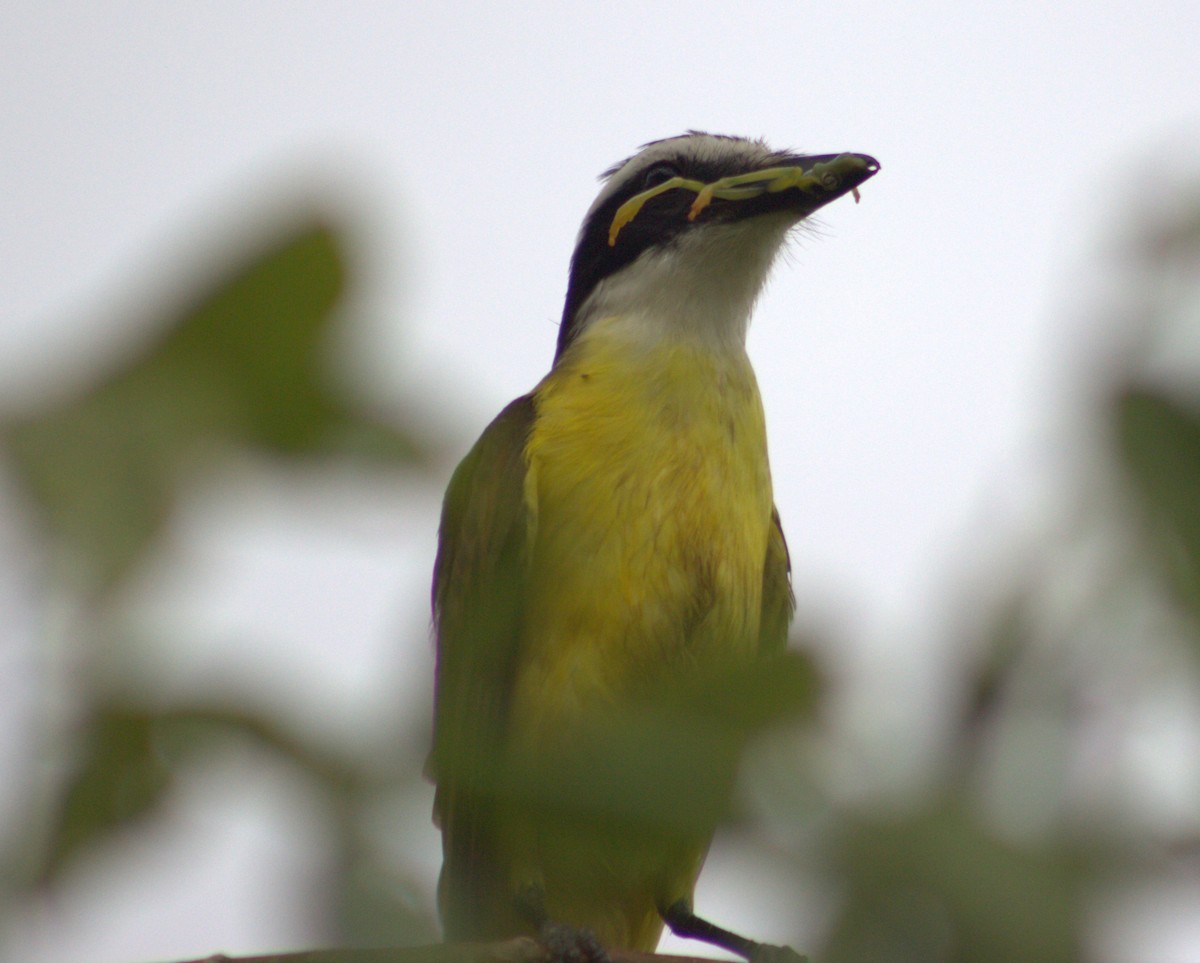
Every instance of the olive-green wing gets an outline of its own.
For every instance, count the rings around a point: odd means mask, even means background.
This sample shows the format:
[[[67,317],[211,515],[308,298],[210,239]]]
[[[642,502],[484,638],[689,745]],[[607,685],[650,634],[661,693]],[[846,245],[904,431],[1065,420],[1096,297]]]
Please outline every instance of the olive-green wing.
[[[528,555],[528,524],[524,500],[525,448],[535,412],[531,396],[513,401],[489,426],[453,474],[443,505],[433,589],[434,622],[437,640],[434,746],[430,761],[437,788],[434,814],[443,832],[444,863],[439,888],[439,901],[447,939],[488,938],[489,918],[497,905],[510,897],[495,856],[496,778],[518,650]]]
[[[791,585],[790,559],[779,516],[778,509],[772,509],[772,522],[764,568],[762,614],[760,624],[760,650],[764,653],[775,653],[783,650],[787,644],[788,631],[795,609],[795,600]]]

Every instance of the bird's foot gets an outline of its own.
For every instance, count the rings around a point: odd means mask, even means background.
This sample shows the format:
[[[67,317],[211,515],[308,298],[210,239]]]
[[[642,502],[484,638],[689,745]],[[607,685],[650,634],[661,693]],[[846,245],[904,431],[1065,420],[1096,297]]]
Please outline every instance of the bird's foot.
[[[551,963],[612,963],[608,953],[591,930],[552,921],[545,921],[539,928],[538,942],[549,952]],[[763,963],[786,963],[772,960]]]

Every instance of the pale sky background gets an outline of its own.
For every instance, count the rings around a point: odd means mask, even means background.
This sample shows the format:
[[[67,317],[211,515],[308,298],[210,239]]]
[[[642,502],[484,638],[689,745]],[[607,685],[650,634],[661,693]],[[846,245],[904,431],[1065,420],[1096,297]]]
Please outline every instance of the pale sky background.
[[[1043,417],[1081,380],[1080,360],[1097,357],[1083,307],[1102,283],[1114,219],[1163,194],[1175,172],[1200,169],[1200,11],[1195,2],[807,3],[40,3],[6,1],[0,12],[0,398],[25,399],[94,373],[153,316],[155,294],[172,290],[198,244],[226,263],[239,252],[219,250],[229,232],[264,230],[311,187],[346,201],[366,276],[357,308],[372,321],[350,353],[370,397],[393,403],[416,397],[447,434],[438,444],[457,457],[505,402],[536,384],[551,360],[573,238],[602,170],[646,141],[692,128],[765,137],[775,147],[872,153],[883,164],[856,207],[847,198],[823,212],[821,234],[805,236],[779,266],[752,325],[750,345],[767,408],[773,468],[803,613],[853,643],[845,658],[920,692],[921,654],[951,615],[935,608],[966,558],[1002,557],[1054,490],[1062,428]],[[172,653],[162,683],[184,688],[234,676],[268,705],[284,679],[327,706],[319,727],[365,711],[393,720],[430,685],[423,607],[434,545],[437,499],[393,498],[343,483],[332,510],[299,483],[281,488],[249,467],[229,500],[195,506],[181,524],[173,568],[143,592],[146,624],[183,612],[196,637],[196,652]],[[196,788],[195,811],[177,818],[212,828],[211,837],[164,834],[160,850],[143,852],[139,889],[102,895],[86,879],[27,919],[1,951],[16,962],[159,958],[303,945],[306,921],[251,898],[312,867],[285,847],[269,786],[237,800],[234,830],[216,778]],[[5,647],[28,652],[40,628],[17,600]],[[19,687],[22,675],[4,658],[0,686]],[[408,673],[400,692],[380,683],[401,665]],[[216,909],[198,920],[190,902],[202,896]],[[169,869],[182,859],[195,869],[185,881]],[[357,640],[333,653],[329,638]]]

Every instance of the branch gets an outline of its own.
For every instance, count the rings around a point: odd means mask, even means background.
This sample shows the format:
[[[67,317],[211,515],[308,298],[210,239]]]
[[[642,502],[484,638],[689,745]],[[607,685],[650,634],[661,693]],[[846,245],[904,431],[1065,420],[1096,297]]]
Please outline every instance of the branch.
[[[467,943],[435,944],[416,947],[361,949],[327,949],[292,952],[246,957],[231,957],[221,954],[181,963],[552,963],[546,948],[531,938],[519,937],[509,940],[486,943]],[[619,950],[610,950],[609,955],[611,963],[714,963],[709,959]]]

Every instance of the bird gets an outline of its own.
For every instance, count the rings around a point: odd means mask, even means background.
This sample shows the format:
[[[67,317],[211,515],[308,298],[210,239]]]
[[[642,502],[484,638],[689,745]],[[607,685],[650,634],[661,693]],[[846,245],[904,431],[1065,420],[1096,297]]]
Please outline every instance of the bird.
[[[610,788],[632,770],[594,720],[638,720],[677,682],[759,659],[784,649],[794,608],[789,555],[773,496],[763,405],[745,345],[751,314],[777,256],[798,225],[824,205],[852,192],[880,169],[873,156],[851,153],[810,155],[771,148],[758,139],[691,131],[649,143],[608,170],[577,235],[552,367],[534,389],[502,409],[454,471],[442,505],[432,591],[436,659],[433,742],[429,765],[444,853],[437,900],[447,941],[497,940],[527,934],[562,949],[565,959],[603,960],[608,949],[654,950],[665,927],[758,960],[766,947],[695,914],[692,894],[715,827],[706,817],[680,828],[639,824],[642,812],[605,813]],[[519,776],[550,758],[535,780]]]

